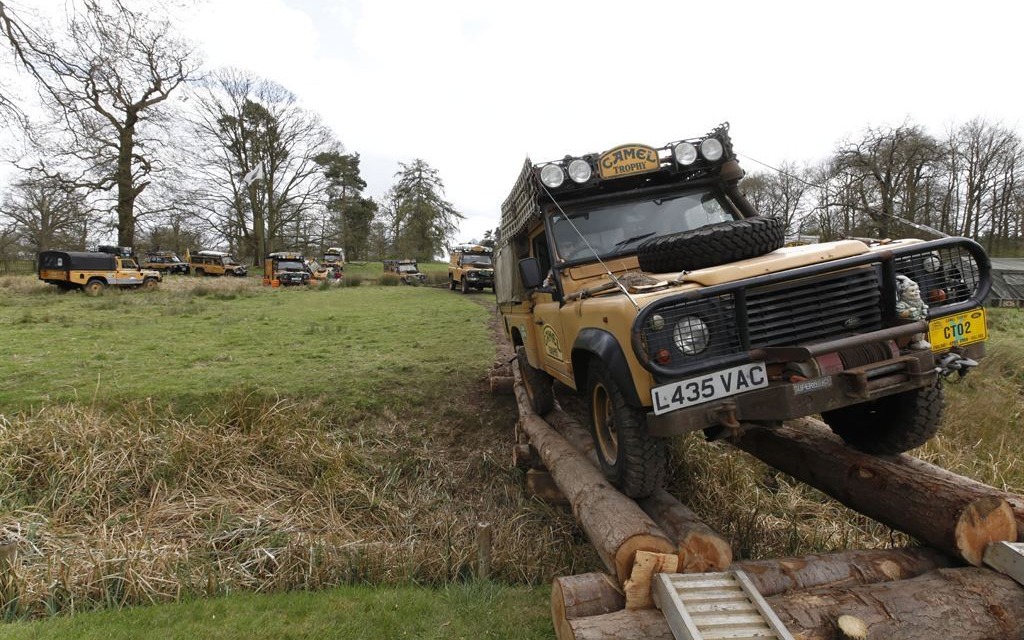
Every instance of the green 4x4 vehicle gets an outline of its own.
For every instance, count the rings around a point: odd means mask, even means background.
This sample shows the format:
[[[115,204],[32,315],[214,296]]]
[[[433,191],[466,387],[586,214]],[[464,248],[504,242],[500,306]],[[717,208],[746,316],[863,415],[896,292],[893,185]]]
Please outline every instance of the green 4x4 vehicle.
[[[709,439],[750,427],[772,427],[786,420],[817,414],[850,445],[880,455],[901,452],[925,443],[940,427],[943,378],[955,372],[963,376],[983,353],[986,327],[982,301],[990,287],[990,261],[977,242],[963,238],[871,242],[848,240],[785,248],[782,222],[759,215],[738,188],[742,173],[725,124],[702,137],[678,141],[657,148],[635,144],[535,165],[528,160],[502,210],[501,234],[495,254],[496,294],[505,329],[514,345],[532,407],[541,415],[553,407],[552,380],[583,393],[598,457],[606,476],[625,493],[639,498],[662,484],[666,461],[664,437],[702,429]]]

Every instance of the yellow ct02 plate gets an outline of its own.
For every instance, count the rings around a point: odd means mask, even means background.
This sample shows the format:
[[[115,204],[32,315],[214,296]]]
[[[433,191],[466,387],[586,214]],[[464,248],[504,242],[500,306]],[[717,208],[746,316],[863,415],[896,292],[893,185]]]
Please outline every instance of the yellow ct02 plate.
[[[945,351],[955,346],[962,346],[987,340],[987,329],[985,311],[982,307],[969,311],[934,319],[929,322],[929,339],[932,351]]]

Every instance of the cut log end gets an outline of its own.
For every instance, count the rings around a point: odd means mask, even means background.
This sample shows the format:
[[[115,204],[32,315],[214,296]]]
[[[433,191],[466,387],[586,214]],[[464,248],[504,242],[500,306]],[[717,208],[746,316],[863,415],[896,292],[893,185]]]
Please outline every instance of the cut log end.
[[[985,550],[990,543],[998,541],[1015,541],[1017,537],[1017,525],[1013,510],[1005,500],[991,495],[971,501],[962,511],[954,529],[954,538],[957,549],[964,560],[975,566],[981,566]]]
[[[837,626],[844,639],[855,640],[866,640],[868,631],[867,626],[862,620],[854,616],[848,615],[842,615],[837,620]]]

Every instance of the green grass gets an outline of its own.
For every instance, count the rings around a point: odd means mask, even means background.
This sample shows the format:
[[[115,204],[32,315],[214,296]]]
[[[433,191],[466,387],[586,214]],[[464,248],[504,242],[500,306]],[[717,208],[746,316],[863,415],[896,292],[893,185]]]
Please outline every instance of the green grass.
[[[316,594],[299,592],[273,595],[240,595],[155,607],[142,607],[113,612],[98,612],[39,622],[21,622],[0,626],[0,639],[76,638],[80,640],[111,640],[137,638],[189,639],[193,638],[218,639],[338,638],[368,640],[406,638],[426,639],[485,638],[547,639],[553,637],[547,606],[549,597],[547,589],[510,588],[491,584],[456,585],[442,589],[346,587]]]
[[[477,373],[464,364],[489,362],[494,352],[485,327],[486,309],[436,289],[420,287],[335,287],[324,290],[291,288],[204,292],[202,283],[192,291],[113,292],[94,298],[78,294],[58,295],[54,289],[27,296],[6,296],[0,299],[0,330],[6,335],[0,349],[7,373],[0,383],[0,411],[26,410],[57,402],[75,401],[109,407],[142,398],[182,414],[216,403],[225,391],[244,388],[284,397],[324,403],[332,411],[374,412],[384,409],[412,411],[451,389],[465,388]]]

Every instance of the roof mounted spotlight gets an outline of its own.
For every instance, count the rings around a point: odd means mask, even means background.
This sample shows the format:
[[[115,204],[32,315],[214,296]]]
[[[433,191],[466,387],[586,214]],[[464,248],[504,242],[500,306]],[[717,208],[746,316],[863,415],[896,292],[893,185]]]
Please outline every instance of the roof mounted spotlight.
[[[697,149],[692,143],[686,142],[682,142],[674,146],[673,151],[674,158],[680,165],[687,166],[694,163],[697,158]]]
[[[721,141],[718,138],[710,137],[701,142],[700,147],[701,155],[707,160],[713,162],[719,160],[723,155],[724,149]]]
[[[565,179],[565,172],[558,164],[547,164],[541,169],[540,176],[542,183],[549,188],[556,188],[562,185]]]
[[[578,184],[586,183],[592,176],[592,170],[590,164],[586,161],[582,159],[573,159],[568,166],[568,174],[571,179]]]

